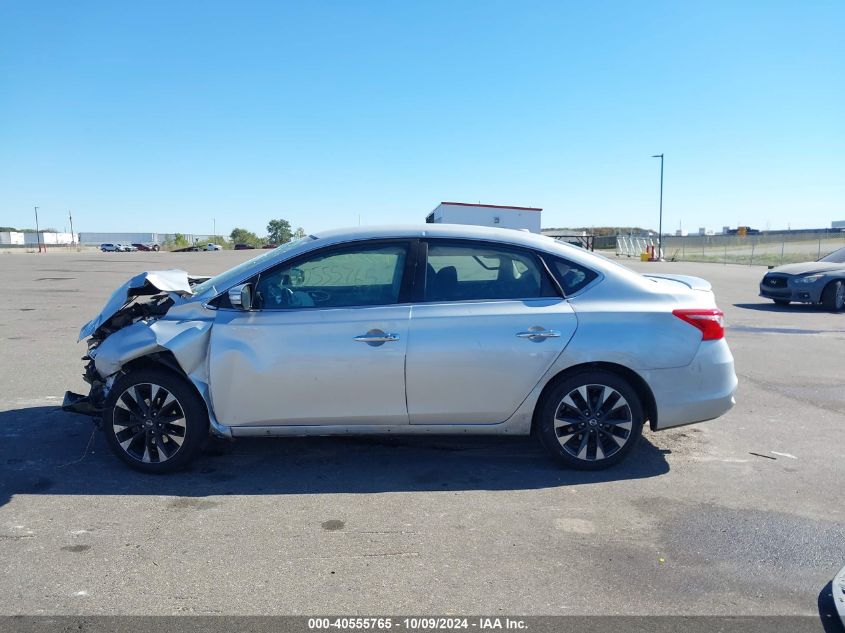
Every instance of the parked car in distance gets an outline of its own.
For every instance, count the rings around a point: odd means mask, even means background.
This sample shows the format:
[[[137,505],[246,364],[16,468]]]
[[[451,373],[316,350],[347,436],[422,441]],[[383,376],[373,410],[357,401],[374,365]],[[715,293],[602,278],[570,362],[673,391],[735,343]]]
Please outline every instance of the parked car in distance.
[[[99,417],[109,446],[126,463],[144,472],[168,472],[184,466],[196,455],[208,432],[225,437],[355,434],[535,434],[554,458],[569,467],[593,470],[611,466],[630,454],[647,421],[654,431],[711,419],[730,410],[737,382],[732,354],[724,337],[723,315],[706,280],[678,275],[642,275],[595,254],[540,235],[506,229],[432,224],[330,231],[292,241],[211,278],[194,278],[179,270],[141,273],[115,291],[102,311],[81,329],[79,339],[89,339],[85,379],[92,385],[88,396],[66,393],[63,409]]]
[[[218,251],[222,250],[222,246],[218,244],[212,243],[208,243],[205,249],[205,250],[210,251]]]
[[[138,250],[137,248],[130,244],[124,244],[120,243],[114,245],[122,252],[133,252]]]
[[[819,304],[834,312],[842,311],[845,306],[845,246],[833,252],[817,261],[783,265],[772,268],[764,276],[760,283],[760,296],[772,299],[777,305],[787,305],[792,302]]]
[[[157,251],[161,250],[159,244],[155,243],[150,244],[138,243],[131,244],[139,251]]]
[[[120,246],[115,244],[109,243],[102,243],[100,246],[100,250],[103,252],[117,252],[121,251]]]
[[[255,246],[247,244],[241,243],[239,243],[234,245],[234,250],[252,250],[256,248]]]
[[[273,249],[278,248],[278,245],[274,244],[266,244],[261,246],[262,249]]]

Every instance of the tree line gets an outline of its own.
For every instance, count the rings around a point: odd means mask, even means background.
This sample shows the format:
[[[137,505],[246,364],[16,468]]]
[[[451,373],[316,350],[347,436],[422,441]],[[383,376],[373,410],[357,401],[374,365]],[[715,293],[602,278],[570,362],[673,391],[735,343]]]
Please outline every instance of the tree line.
[[[245,244],[250,246],[259,247],[268,244],[279,245],[307,235],[302,227],[298,227],[294,230],[287,219],[273,219],[268,222],[266,236],[260,238],[257,234],[242,228],[234,228],[230,233],[229,238],[232,244]]]

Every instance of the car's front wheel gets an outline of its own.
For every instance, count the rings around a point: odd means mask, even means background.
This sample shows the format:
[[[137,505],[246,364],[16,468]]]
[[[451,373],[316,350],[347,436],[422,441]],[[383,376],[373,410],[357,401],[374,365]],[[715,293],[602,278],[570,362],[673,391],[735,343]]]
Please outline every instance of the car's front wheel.
[[[642,431],[644,416],[642,404],[636,392],[626,380],[618,375],[607,371],[582,371],[562,380],[546,393],[538,411],[537,431],[543,445],[559,462],[572,468],[586,470],[599,470],[617,464],[632,450]]]
[[[183,467],[196,455],[208,433],[208,417],[204,404],[195,390],[186,380],[167,370],[141,369],[127,374],[115,381],[106,400],[103,413],[103,427],[109,446],[118,457],[135,469],[149,473],[168,473]]]
[[[837,280],[829,283],[824,289],[822,293],[822,303],[826,309],[836,312],[842,311],[845,306],[845,283],[841,280]]]

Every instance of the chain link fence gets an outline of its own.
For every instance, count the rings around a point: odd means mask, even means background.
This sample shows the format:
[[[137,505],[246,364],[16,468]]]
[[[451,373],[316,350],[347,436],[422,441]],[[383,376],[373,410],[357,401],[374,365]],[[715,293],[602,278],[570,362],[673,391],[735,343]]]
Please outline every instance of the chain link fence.
[[[666,260],[679,261],[743,264],[750,265],[776,265],[817,260],[839,248],[845,247],[845,232],[822,231],[818,232],[796,232],[785,233],[763,233],[743,236],[735,235],[689,236],[682,237],[670,236],[663,236],[663,254]]]

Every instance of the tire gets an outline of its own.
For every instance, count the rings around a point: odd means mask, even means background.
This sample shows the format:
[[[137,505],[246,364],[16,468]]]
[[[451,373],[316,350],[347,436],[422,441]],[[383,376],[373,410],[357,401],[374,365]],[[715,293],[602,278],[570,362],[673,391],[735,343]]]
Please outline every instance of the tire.
[[[193,387],[184,378],[166,369],[150,369],[146,368],[128,373],[115,381],[106,400],[103,412],[103,427],[106,439],[112,451],[129,466],[142,472],[159,474],[173,472],[185,466],[195,457],[208,435],[208,417],[205,405]]]
[[[636,392],[625,379],[610,371],[596,370],[579,372],[562,380],[548,391],[539,406],[536,430],[543,446],[561,465],[580,470],[600,470],[618,463],[630,453],[641,435],[644,418],[642,403]],[[602,405],[611,405],[610,411],[602,411]],[[568,425],[563,420],[571,420]]]
[[[160,249],[159,244],[158,246],[157,244],[153,246],[152,249],[154,252],[158,252]]]
[[[841,312],[845,306],[845,282],[842,280],[836,280],[829,283],[824,289],[822,293],[822,303],[825,308],[833,312]]]
[[[779,306],[788,306],[791,302],[790,300],[782,299],[773,299],[774,303]]]

